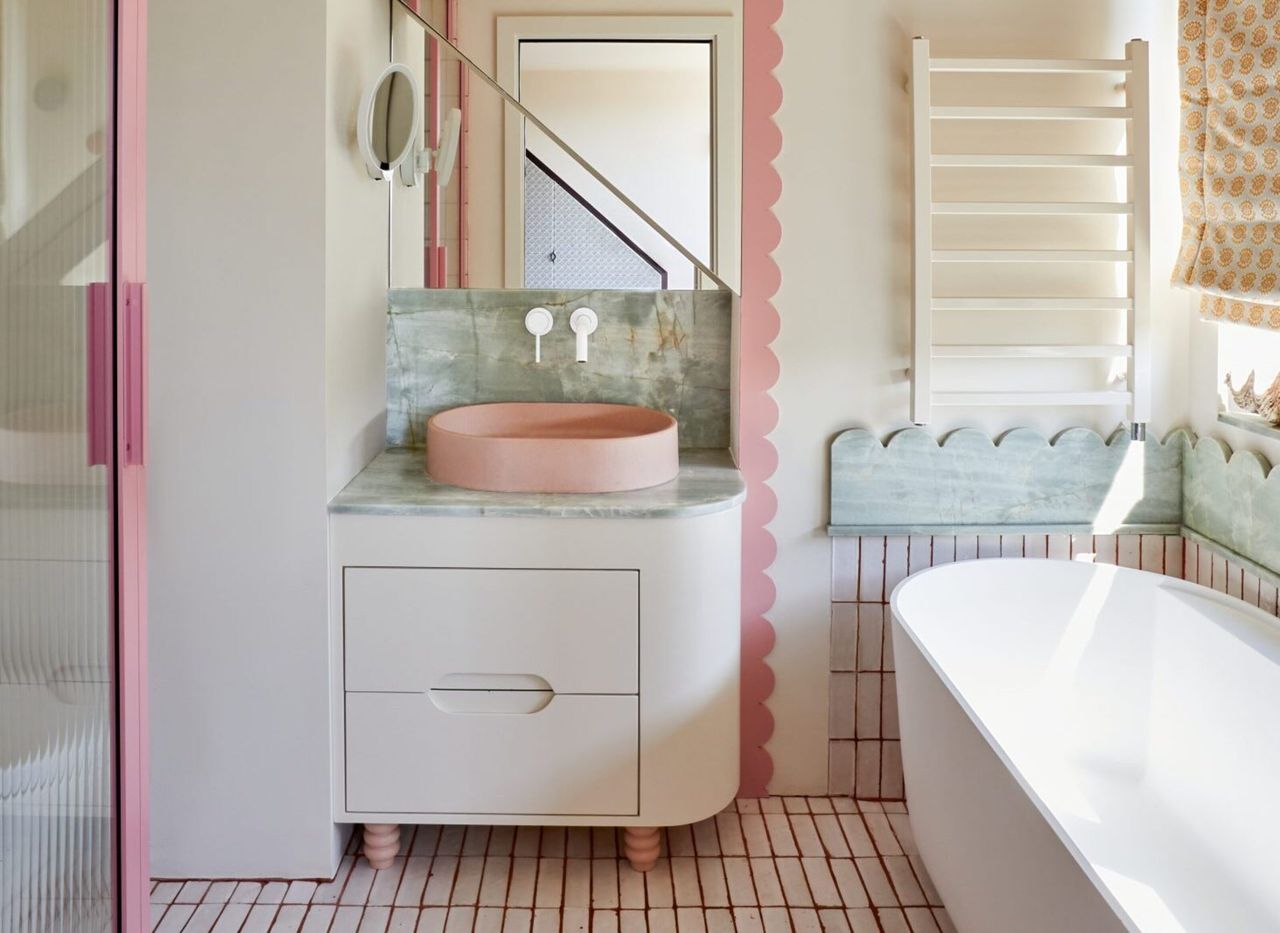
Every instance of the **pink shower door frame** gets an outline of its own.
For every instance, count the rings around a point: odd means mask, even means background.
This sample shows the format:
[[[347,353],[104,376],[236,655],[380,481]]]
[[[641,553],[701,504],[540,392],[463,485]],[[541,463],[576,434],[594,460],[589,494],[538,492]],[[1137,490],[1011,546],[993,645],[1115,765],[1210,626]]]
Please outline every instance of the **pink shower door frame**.
[[[115,0],[115,129],[112,148],[114,163],[114,266],[112,280],[115,292],[115,440],[112,500],[115,522],[113,549],[117,660],[117,797],[118,856],[116,900],[122,932],[139,933],[149,930],[149,837],[146,615],[146,514],[145,455],[147,346],[145,296],[146,251],[145,204],[146,0]]]

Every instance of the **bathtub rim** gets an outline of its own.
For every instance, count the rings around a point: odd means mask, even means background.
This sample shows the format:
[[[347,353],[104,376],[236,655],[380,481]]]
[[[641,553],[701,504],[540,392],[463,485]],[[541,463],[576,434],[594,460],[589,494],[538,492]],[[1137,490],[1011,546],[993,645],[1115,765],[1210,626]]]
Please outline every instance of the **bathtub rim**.
[[[1078,846],[984,722],[899,610],[900,595],[906,587],[938,571],[954,573],[957,568],[969,564],[1014,564],[1043,566],[1047,564],[1082,564],[1088,567],[1107,567],[1122,575],[1136,574],[1151,578],[1154,586],[1183,591],[1240,612],[1271,632],[1276,637],[1280,637],[1280,618],[1237,598],[1194,582],[1153,572],[1111,564],[1080,561],[1054,561],[1046,558],[1004,557],[976,559],[937,565],[906,577],[895,586],[888,599],[892,625],[908,638],[988,745],[1100,895],[1112,908],[1123,925],[1134,933],[1142,933],[1142,929],[1116,897]],[[909,808],[909,787],[906,801]]]

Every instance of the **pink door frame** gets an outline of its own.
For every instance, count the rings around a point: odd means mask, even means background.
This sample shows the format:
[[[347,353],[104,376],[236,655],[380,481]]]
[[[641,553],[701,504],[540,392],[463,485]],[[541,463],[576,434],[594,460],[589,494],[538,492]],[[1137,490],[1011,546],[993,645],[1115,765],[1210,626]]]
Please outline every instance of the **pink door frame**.
[[[146,86],[146,0],[116,0],[116,132],[113,142],[115,185],[114,274],[116,317],[116,432],[113,501],[116,530],[113,551],[117,646],[117,823],[118,829],[117,902],[123,933],[149,931],[149,857],[146,608],[146,498],[145,494],[146,350],[145,282],[146,270],[145,182]]]

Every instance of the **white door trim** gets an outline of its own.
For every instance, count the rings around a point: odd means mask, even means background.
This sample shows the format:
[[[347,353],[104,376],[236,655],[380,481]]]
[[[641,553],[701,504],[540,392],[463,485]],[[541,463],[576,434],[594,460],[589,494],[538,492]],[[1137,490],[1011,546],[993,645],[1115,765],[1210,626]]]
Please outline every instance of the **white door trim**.
[[[497,82],[515,98],[520,99],[519,51],[522,40],[706,40],[712,44],[712,248],[714,253],[708,265],[735,290],[740,288],[741,242],[742,51],[740,22],[733,14],[697,16],[501,16],[496,19]],[[511,106],[504,106],[504,275],[506,288],[524,287],[524,120]]]

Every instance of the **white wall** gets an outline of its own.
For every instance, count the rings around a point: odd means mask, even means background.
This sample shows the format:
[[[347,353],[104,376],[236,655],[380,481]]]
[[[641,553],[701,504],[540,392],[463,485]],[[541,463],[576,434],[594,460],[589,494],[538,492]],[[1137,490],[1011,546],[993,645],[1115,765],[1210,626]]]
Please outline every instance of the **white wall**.
[[[390,280],[391,287],[421,287],[425,285],[424,252],[426,221],[424,202],[427,193],[421,177],[415,187],[409,187],[397,181],[391,187],[391,206],[393,227]],[[425,30],[397,6],[393,5],[394,60],[411,64],[425,93],[427,77],[425,71],[426,39]],[[371,366],[375,357],[381,372],[379,406],[385,410],[385,345],[380,345],[375,354],[370,347],[369,362]],[[424,145],[428,117],[424,112],[421,125],[422,138]],[[378,305],[380,320],[385,312],[385,302],[380,294]],[[385,333],[380,330],[379,339],[385,339]]]
[[[1029,57],[1121,57],[1129,37],[1151,39],[1154,100],[1153,273],[1156,384],[1152,431],[1162,432],[1187,421],[1189,311],[1185,295],[1167,287],[1180,230],[1176,167],[1175,5],[1161,0],[1089,0],[1068,4],[1053,0],[812,0],[787,3],[779,29],[785,48],[779,75],[785,93],[779,119],[785,142],[778,164],[784,187],[778,210],[784,234],[777,255],[784,281],[776,301],[783,323],[774,347],[782,366],[776,393],[782,415],[772,438],[781,460],[772,482],[780,504],[771,528],[780,548],[771,574],[779,592],[771,618],[779,636],[771,659],[778,686],[770,703],[777,725],[769,747],[775,763],[775,793],[820,792],[826,785],[827,682],[823,672],[829,659],[830,546],[824,530],[828,517],[828,452],[832,436],[848,427],[865,426],[883,434],[908,425],[906,368],[909,349],[909,98],[904,88],[912,35],[931,38],[935,55]],[[938,433],[966,424],[994,432],[1026,424],[1047,432],[1081,423],[1107,432],[1116,424],[1086,410],[1038,413],[1030,410],[956,411],[930,425]]]
[[[386,290],[390,286],[423,286],[424,188],[403,186],[398,177],[391,185],[371,181],[356,143],[355,116],[361,97],[390,55],[388,9],[367,0],[330,0],[328,7],[328,51],[326,133],[326,324],[327,496],[336,495],[384,446],[386,430],[385,343]],[[395,60],[411,64],[424,80],[425,40],[423,30],[395,5],[391,7],[395,25]],[[389,210],[395,219],[389,266],[387,232]]]
[[[358,91],[387,61],[388,5],[358,0],[256,2],[229,0],[218,4],[153,4],[150,20],[149,191],[152,430],[149,517],[153,871],[168,877],[320,877],[337,868],[339,835],[330,819],[329,780],[326,500],[378,449],[384,378],[382,359],[387,257],[388,188],[367,179],[350,149]]]

